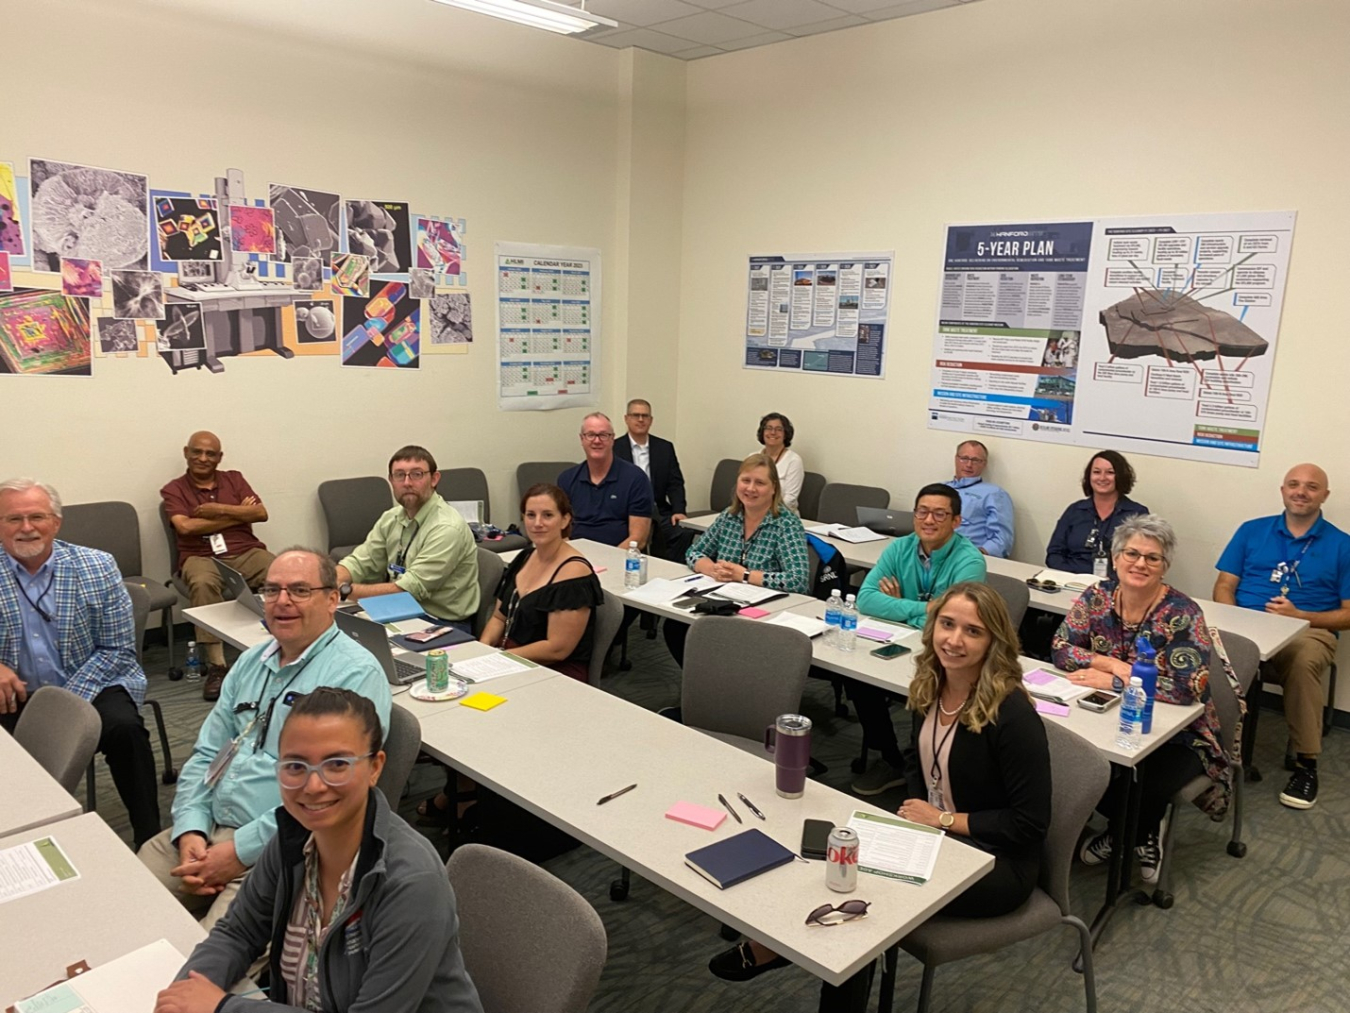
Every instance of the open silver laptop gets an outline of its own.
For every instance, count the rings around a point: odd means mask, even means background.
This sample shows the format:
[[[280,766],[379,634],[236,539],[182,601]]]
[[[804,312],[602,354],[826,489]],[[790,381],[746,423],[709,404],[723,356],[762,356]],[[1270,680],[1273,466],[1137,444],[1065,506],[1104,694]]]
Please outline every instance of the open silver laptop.
[[[909,511],[856,506],[858,524],[878,533],[894,536],[901,536],[914,533],[913,513]]]
[[[415,660],[405,661],[395,656],[388,639],[388,630],[383,625],[370,620],[343,613],[336,612],[334,619],[339,631],[357,642],[374,656],[384,670],[390,686],[405,687],[425,676],[425,658],[419,655],[412,656]]]
[[[265,619],[265,611],[262,599],[250,589],[243,575],[218,559],[213,559],[222,580],[222,600],[227,601],[233,599],[238,601],[257,615]]]

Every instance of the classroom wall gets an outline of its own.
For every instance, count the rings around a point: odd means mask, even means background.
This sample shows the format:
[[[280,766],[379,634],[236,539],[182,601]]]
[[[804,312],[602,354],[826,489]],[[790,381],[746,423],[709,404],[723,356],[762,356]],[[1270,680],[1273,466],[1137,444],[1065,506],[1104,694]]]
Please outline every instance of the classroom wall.
[[[714,462],[751,451],[757,418],[768,409],[789,413],[806,466],[834,480],[886,486],[897,506],[909,506],[919,485],[951,476],[957,435],[925,428],[929,373],[946,223],[1023,221],[1168,212],[1298,211],[1261,467],[1250,469],[1132,455],[1139,478],[1134,497],[1173,521],[1182,544],[1171,577],[1188,593],[1209,597],[1216,557],[1240,521],[1282,509],[1277,489],[1289,465],[1312,458],[1331,475],[1330,519],[1350,529],[1350,463],[1345,450],[1350,401],[1342,395],[1348,354],[1339,327],[1341,246],[1350,224],[1343,168],[1350,153],[1350,6],[1336,0],[1232,2],[1228,0],[984,0],[978,3],[694,62],[689,69],[678,445],[697,502],[704,502]],[[746,259],[750,254],[891,249],[896,251],[886,376],[882,381],[758,372],[742,368]],[[993,437],[988,477],[1009,489],[1017,507],[1016,558],[1039,561],[1060,512],[1074,498],[1090,451]]]

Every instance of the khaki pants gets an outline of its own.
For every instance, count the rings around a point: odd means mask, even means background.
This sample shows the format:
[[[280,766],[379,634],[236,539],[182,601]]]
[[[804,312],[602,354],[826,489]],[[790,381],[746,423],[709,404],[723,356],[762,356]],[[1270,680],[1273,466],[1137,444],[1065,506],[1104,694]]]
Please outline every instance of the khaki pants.
[[[222,600],[222,585],[219,572],[211,556],[191,556],[185,562],[182,569],[182,576],[189,589],[189,597],[193,607],[217,603]],[[222,562],[241,573],[251,588],[256,589],[263,582],[274,557],[269,551],[254,548],[232,557],[219,557]],[[220,643],[219,638],[212,633],[200,627],[196,627],[196,640],[199,645]]]
[[[180,900],[193,916],[199,919],[204,930],[209,933],[214,925],[223,917],[237,894],[247,874],[234,880],[221,892],[212,896],[201,896],[183,891],[181,879],[170,874],[180,863],[178,846],[170,839],[173,830],[165,830],[150,840],[138,851],[138,857],[157,879]],[[210,835],[210,844],[214,845],[233,840],[235,828],[217,827]]]
[[[1315,757],[1321,752],[1324,697],[1322,677],[1336,657],[1337,639],[1330,631],[1310,628],[1262,665],[1262,678],[1283,686],[1284,709],[1294,753]]]

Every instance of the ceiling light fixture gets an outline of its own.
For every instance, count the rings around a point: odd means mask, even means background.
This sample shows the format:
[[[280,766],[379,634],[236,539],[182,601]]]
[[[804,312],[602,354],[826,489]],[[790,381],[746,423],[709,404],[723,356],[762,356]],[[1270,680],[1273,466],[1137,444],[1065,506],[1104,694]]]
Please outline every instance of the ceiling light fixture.
[[[599,27],[618,28],[618,22],[586,11],[584,5],[576,7],[550,0],[435,0],[439,3],[562,34],[580,33]]]

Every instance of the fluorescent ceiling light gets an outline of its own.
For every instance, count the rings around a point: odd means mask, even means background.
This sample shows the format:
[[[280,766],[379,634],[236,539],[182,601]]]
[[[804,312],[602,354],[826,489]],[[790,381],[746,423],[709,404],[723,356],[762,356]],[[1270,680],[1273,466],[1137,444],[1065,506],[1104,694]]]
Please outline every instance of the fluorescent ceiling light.
[[[562,34],[580,33],[601,26],[617,28],[618,22],[585,11],[584,7],[575,7],[550,0],[435,0],[439,3]]]

